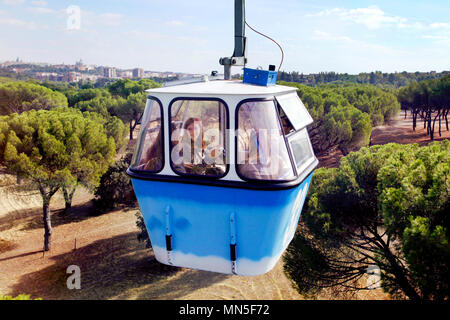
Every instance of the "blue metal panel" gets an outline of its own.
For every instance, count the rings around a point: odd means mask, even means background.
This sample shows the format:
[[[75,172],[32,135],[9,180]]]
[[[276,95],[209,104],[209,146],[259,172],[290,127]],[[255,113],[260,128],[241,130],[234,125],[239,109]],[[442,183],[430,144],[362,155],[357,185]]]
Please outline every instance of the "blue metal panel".
[[[247,83],[252,84],[263,86],[269,86],[274,85],[276,84],[277,76],[277,72],[273,71],[262,70],[256,69],[244,68],[243,83]]]
[[[164,263],[168,263],[162,253],[166,246],[166,236],[169,231],[172,236],[172,264],[183,267],[191,267],[211,271],[231,273],[230,244],[236,243],[237,274],[254,275],[269,271],[279,258],[293,237],[312,175],[312,173],[300,186],[291,189],[271,191],[231,188],[190,184],[132,179],[133,184],[157,259]],[[230,218],[234,220],[230,226]],[[170,212],[166,211],[169,205]]]

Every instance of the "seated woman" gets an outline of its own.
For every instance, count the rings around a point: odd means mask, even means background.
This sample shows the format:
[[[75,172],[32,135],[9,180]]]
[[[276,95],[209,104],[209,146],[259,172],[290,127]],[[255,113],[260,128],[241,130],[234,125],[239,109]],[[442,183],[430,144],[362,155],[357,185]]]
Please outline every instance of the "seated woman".
[[[206,160],[206,156],[205,152],[207,148],[207,144],[204,137],[203,127],[201,121],[197,118],[188,118],[183,125],[183,129],[174,142],[175,145],[180,145],[177,148],[179,155],[182,159],[181,163],[175,164],[174,169],[178,172],[191,175],[214,176],[219,176],[225,173],[223,169],[214,165],[216,164],[208,164]]]

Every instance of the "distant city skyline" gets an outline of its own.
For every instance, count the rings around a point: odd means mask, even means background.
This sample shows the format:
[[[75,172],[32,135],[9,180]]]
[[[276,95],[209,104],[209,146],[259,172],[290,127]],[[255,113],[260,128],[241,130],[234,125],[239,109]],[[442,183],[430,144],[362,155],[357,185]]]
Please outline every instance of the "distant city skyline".
[[[65,66],[74,70],[84,72],[96,69],[114,69],[113,73],[117,72],[124,73],[129,73],[129,78],[141,78],[148,77],[148,73],[153,73],[156,78],[157,74],[172,75],[183,76],[196,75],[198,74],[180,72],[167,70],[147,70],[138,66],[130,68],[121,68],[114,66],[101,65],[86,63],[81,59],[68,63],[64,62],[60,63],[53,63],[41,61],[26,61],[17,56],[16,59],[6,60],[4,61],[0,60],[0,68],[6,68],[11,69],[11,67],[15,66],[19,69],[24,69],[19,66],[29,66],[27,65],[36,66],[60,67]],[[101,73],[104,74],[103,70]]]
[[[126,70],[140,69],[200,74],[222,69],[218,62],[220,57],[229,56],[233,50],[233,1],[131,0],[127,1],[47,0],[0,0],[0,61],[14,60],[18,57],[24,61],[57,64],[74,64],[81,59],[88,65],[109,66]],[[306,74],[327,71],[353,74],[375,71],[390,72],[441,71],[450,70],[450,2],[442,0],[424,1],[394,1],[380,0],[374,1],[334,0],[313,1],[287,0],[281,2],[265,0],[247,0],[247,20],[252,26],[276,39],[284,48],[285,60],[281,70],[302,72]],[[249,67],[279,65],[280,52],[274,44],[247,29]],[[232,73],[239,73],[239,68],[233,68]]]

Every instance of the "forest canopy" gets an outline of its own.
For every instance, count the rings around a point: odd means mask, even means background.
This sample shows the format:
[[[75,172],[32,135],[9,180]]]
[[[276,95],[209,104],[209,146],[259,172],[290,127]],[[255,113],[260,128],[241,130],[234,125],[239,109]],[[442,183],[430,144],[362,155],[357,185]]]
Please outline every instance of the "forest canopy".
[[[285,270],[301,294],[316,295],[324,288],[335,287],[346,290],[368,290],[363,278],[369,267],[376,265],[381,269],[381,284],[384,290],[395,297],[407,297],[411,299],[448,299],[450,295],[449,283],[450,275],[448,265],[450,258],[449,232],[450,192],[450,141],[444,140],[421,148],[416,144],[405,145],[393,144],[364,148],[341,159],[339,167],[330,169],[322,168],[315,171],[309,194],[301,219],[301,223],[285,257]]]
[[[68,106],[67,98],[62,94],[40,85],[32,82],[15,81],[11,82],[0,83],[0,115],[7,115],[11,113],[20,113],[31,110],[52,109],[50,108]]]
[[[281,84],[296,87],[299,96],[315,121],[308,129],[309,134],[316,154],[329,152],[337,148],[345,155],[351,151],[370,144],[372,127],[386,123],[401,109],[395,94],[391,91],[368,85],[347,84],[341,85],[334,84],[311,87],[295,83],[279,82]]]

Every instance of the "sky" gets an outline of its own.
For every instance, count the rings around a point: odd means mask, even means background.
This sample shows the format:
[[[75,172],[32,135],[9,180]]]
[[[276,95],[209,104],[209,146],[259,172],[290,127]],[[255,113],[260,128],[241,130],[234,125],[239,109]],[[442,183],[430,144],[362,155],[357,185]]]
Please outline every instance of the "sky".
[[[234,49],[234,0],[94,0],[0,0],[0,61],[15,60],[18,56],[22,61],[72,64],[81,59],[87,64],[110,66],[126,69],[138,67],[153,71],[167,71],[193,73],[209,73],[213,70],[223,71],[218,61],[220,57],[230,57]],[[450,70],[450,0],[431,0],[427,1],[405,0],[334,0],[311,1],[307,0],[246,0],[246,20],[254,28],[273,38],[282,46],[285,55],[281,70],[314,73],[325,71],[354,74],[373,71],[394,72],[437,71]],[[266,69],[270,63],[279,66],[281,58],[280,50],[274,43],[247,29],[248,67],[254,68],[260,66]],[[235,66],[233,74],[240,70]]]

